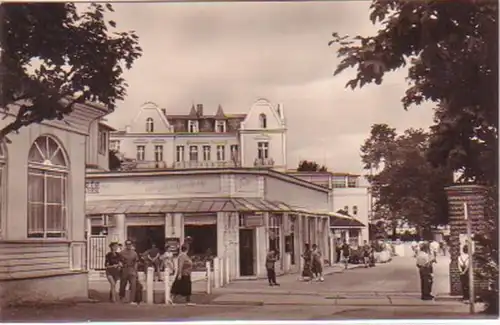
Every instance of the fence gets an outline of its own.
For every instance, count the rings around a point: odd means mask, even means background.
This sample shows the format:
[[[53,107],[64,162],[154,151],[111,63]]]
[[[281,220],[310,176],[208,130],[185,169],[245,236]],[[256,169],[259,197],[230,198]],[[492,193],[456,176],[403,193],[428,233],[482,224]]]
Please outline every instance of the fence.
[[[89,270],[105,270],[105,256],[107,252],[107,235],[93,235],[88,237],[87,244],[87,265]]]

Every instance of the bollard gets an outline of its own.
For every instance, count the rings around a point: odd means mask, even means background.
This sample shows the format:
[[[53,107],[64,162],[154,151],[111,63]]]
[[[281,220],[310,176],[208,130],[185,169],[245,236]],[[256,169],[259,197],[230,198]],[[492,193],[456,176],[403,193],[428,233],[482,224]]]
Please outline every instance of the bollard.
[[[165,300],[165,304],[172,304],[171,297],[171,293],[170,276],[171,270],[167,267],[165,267],[164,274],[164,290]]]
[[[152,304],[154,303],[153,298],[154,300],[154,268],[150,267],[147,268],[146,283],[146,303],[148,304]]]
[[[206,292],[207,294],[211,294],[211,277],[212,279],[211,272],[211,265],[210,261],[207,261],[206,264]]]
[[[220,273],[220,259],[217,257],[216,256],[213,260],[214,269],[213,273],[214,281],[214,288],[220,288],[221,285],[220,280],[221,280]]]
[[[228,284],[230,281],[230,260],[228,256],[226,256],[225,259],[225,284]]]

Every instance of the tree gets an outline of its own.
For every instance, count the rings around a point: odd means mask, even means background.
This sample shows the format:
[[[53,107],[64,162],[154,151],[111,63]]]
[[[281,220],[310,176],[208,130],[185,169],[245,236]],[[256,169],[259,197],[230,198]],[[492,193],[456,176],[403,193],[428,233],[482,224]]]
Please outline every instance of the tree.
[[[299,162],[299,167],[298,165],[297,171],[301,171],[320,172],[326,172],[328,171],[326,166],[323,165],[321,166],[317,163],[313,161],[311,161],[303,160]]]
[[[371,185],[372,195],[376,201],[374,207],[375,215],[385,215],[385,221],[392,225],[393,233],[402,221],[417,227],[428,238],[431,234],[431,229],[438,225],[447,224],[447,201],[444,187],[452,184],[453,172],[445,167],[434,167],[426,160],[426,152],[429,146],[429,135],[421,130],[410,129],[398,136],[394,129],[385,124],[374,124],[371,130],[370,136],[361,147],[362,159],[365,169],[371,171],[367,178]]]
[[[122,160],[118,157],[117,153],[119,152],[113,150],[109,150],[109,168],[111,171],[115,171],[120,169],[122,165]]]
[[[114,11],[111,5],[92,3],[83,11],[77,10],[74,3],[7,3],[0,5],[0,18],[3,23],[1,38],[1,65],[0,107],[15,114],[15,120],[0,130],[0,140],[8,134],[33,123],[39,123],[45,120],[62,119],[73,110],[75,104],[87,102],[100,103],[114,111],[117,100],[122,100],[126,94],[127,85],[123,77],[124,69],[130,69],[134,61],[141,56],[142,50],[138,45],[138,36],[133,32],[118,32],[114,21],[105,19],[105,13]]]
[[[349,68],[356,68],[357,75],[346,84],[353,89],[372,83],[381,84],[386,73],[409,65],[407,81],[409,85],[402,100],[403,106],[407,110],[412,104],[418,105],[425,101],[435,102],[435,123],[432,130],[427,158],[436,166],[450,166],[453,170],[462,172],[462,181],[471,181],[487,185],[491,190],[491,203],[487,215],[490,231],[475,236],[484,243],[483,259],[494,261],[497,271],[489,273],[493,294],[484,293],[497,300],[488,300],[487,311],[498,314],[498,176],[497,172],[498,142],[498,2],[489,0],[475,0],[438,1],[418,0],[409,1],[397,0],[372,0],[370,20],[380,28],[374,36],[357,36],[351,38],[334,33],[330,44],[338,46],[337,52],[341,60],[334,74],[339,74]]]

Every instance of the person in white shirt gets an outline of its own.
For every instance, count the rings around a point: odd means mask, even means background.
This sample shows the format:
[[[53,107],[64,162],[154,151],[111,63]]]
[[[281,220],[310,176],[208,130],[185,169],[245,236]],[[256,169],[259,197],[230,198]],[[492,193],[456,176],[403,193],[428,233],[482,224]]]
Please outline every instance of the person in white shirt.
[[[416,265],[419,271],[420,278],[421,284],[421,300],[431,300],[435,297],[430,293],[432,292],[433,276],[433,264],[436,261],[430,253],[429,244],[425,243],[421,245],[420,250],[416,258]]]
[[[462,292],[464,303],[470,300],[469,276],[470,257],[468,253],[468,246],[466,245],[465,244],[462,250],[462,254],[458,257],[458,267],[460,274],[460,279],[462,288]]]
[[[439,243],[437,241],[433,240],[430,244],[430,248],[432,255],[433,253],[434,258],[437,258],[437,256],[439,249]]]
[[[418,248],[419,244],[415,241],[414,240],[411,244],[411,248],[413,252],[415,258],[417,256],[418,252]]]

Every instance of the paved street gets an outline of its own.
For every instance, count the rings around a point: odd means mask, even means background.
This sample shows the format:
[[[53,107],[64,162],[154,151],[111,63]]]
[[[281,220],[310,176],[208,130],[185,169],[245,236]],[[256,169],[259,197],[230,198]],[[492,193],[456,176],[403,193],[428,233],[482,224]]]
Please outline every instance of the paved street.
[[[185,306],[143,305],[137,306],[103,303],[87,303],[63,306],[53,306],[42,308],[20,308],[3,310],[2,321],[112,321],[197,320],[224,320],[245,319],[250,320],[283,319],[319,320],[324,319],[375,318],[458,318],[479,317],[479,315],[469,316],[467,306],[446,296],[448,259],[440,256],[435,273],[437,301],[420,301],[418,289],[418,278],[413,259],[408,257],[396,257],[391,263],[379,265],[373,269],[355,268],[343,272],[339,267],[329,269],[330,274],[325,276],[325,282],[306,283],[297,281],[297,274],[279,277],[280,287],[269,287],[265,280],[237,281],[224,288],[216,290],[211,297],[198,296],[199,306]]]

